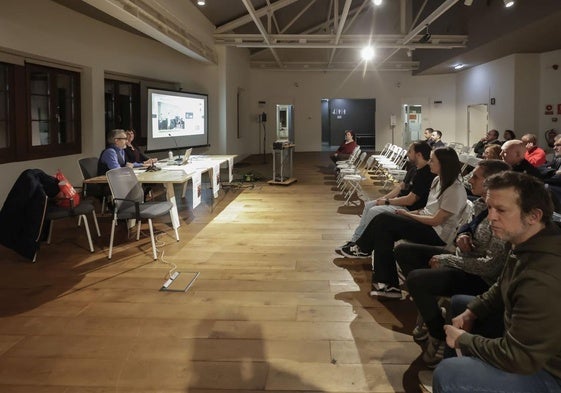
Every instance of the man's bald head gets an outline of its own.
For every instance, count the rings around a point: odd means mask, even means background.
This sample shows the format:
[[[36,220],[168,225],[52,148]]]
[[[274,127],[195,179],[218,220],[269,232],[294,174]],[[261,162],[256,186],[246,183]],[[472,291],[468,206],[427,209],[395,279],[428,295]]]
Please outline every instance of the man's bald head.
[[[500,157],[512,167],[520,163],[524,158],[526,150],[525,144],[520,140],[510,140],[502,144]]]

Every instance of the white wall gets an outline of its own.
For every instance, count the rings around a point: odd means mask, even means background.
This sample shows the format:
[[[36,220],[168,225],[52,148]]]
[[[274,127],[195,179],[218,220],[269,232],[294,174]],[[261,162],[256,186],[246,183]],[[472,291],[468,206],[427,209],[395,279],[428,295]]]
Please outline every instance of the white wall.
[[[275,135],[274,124],[275,104],[293,104],[295,109],[295,142],[297,151],[321,151],[321,98],[376,98],[376,144],[378,149],[391,140],[390,115],[395,114],[399,120],[395,132],[395,143],[400,144],[402,140],[403,126],[401,120],[402,100],[421,98],[429,104],[423,115],[423,126],[441,129],[445,135],[444,140],[451,141],[455,139],[455,75],[431,76],[412,76],[404,72],[367,73],[364,77],[360,71],[354,73],[332,72],[284,72],[264,70],[252,70],[250,81],[250,127],[254,136],[252,143],[254,149],[259,147],[259,125],[257,121],[257,114],[265,111],[270,119],[267,126],[268,151]],[[259,106],[259,101],[266,101],[264,106]],[[441,100],[443,104],[432,104]]]
[[[532,133],[538,136],[540,145],[546,146],[543,136],[543,132],[539,131],[539,119],[540,73],[540,56],[536,54],[515,54],[515,85],[514,120],[514,128],[517,132],[517,138],[527,133]]]
[[[515,56],[510,56],[469,69],[457,74],[456,118],[457,142],[467,143],[467,106],[470,105],[490,103],[491,97],[496,99],[495,105],[489,105],[489,122],[488,129],[497,129],[501,134],[504,129],[515,129],[514,119],[515,87]],[[478,140],[475,131],[472,140]],[[485,136],[485,130],[481,130],[481,137]]]
[[[554,129],[561,133],[561,113],[558,114],[557,107],[561,102],[561,50],[551,51],[540,55],[540,79],[539,84],[540,96],[538,102],[538,117],[540,136],[541,139],[546,130]],[[554,115],[545,115],[545,109],[548,104],[553,106]],[[558,67],[556,71],[552,66],[556,64]],[[557,118],[557,122],[552,120]]]

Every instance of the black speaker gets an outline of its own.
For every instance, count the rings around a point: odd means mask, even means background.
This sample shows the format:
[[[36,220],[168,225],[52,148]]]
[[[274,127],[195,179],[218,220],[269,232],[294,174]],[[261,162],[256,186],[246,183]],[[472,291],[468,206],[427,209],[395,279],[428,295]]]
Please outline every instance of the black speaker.
[[[264,111],[260,116],[260,121],[264,123],[268,122],[267,121],[267,115]]]

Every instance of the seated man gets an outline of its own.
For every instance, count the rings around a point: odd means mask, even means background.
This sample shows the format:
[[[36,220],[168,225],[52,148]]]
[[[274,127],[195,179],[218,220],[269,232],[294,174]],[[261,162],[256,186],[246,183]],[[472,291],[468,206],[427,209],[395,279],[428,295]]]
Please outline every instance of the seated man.
[[[394,250],[397,261],[406,277],[406,285],[428,330],[429,342],[422,358],[429,367],[437,364],[442,358],[445,344],[444,321],[438,302],[440,296],[449,297],[455,294],[467,294],[476,295],[484,292],[495,282],[503,267],[508,251],[508,247],[506,242],[492,235],[490,223],[487,219],[487,208],[484,197],[485,193],[483,185],[484,180],[494,174],[509,170],[509,165],[499,160],[482,160],[474,170],[470,182],[473,194],[481,197],[474,202],[475,219],[460,228],[456,237],[456,250],[454,254],[443,253],[443,248],[404,242],[396,246]],[[427,330],[416,328],[414,332],[414,340],[419,341],[427,338]]]
[[[519,140],[509,140],[504,143],[501,148],[501,159],[511,166],[512,170],[516,172],[526,173],[536,177],[540,177],[540,173],[537,168],[528,162],[524,157],[526,152],[526,148],[523,142]]]
[[[537,168],[540,172],[543,179],[548,179],[556,176],[561,178],[561,134],[558,134],[554,139],[553,150],[554,148],[554,156],[551,161],[549,161]],[[557,182],[561,185],[561,180]]]
[[[108,170],[126,166],[133,167],[149,166],[142,163],[127,162],[124,149],[125,150],[128,138],[125,131],[121,129],[115,129],[108,132],[107,141],[108,147],[101,152],[98,164],[98,175],[104,175]]]
[[[423,134],[425,138],[425,142],[432,148],[432,146],[434,142],[432,139],[432,133],[434,130],[435,129],[429,127],[425,129]]]
[[[442,132],[438,130],[434,130],[431,135],[432,143],[432,149],[434,149],[443,147],[447,146],[442,141]]]
[[[525,159],[531,164],[535,167],[538,167],[546,163],[546,155],[544,150],[537,146],[537,137],[533,134],[525,134],[521,139],[525,146],[526,150],[525,155]]]
[[[459,350],[463,356],[444,359],[436,369],[433,379],[433,392],[457,392],[460,385],[465,392],[561,392],[561,330],[558,325],[561,318],[561,244],[561,229],[551,222],[552,202],[542,183],[533,177],[513,172],[505,172],[489,177],[485,182],[487,193],[488,217],[494,235],[512,244],[512,248],[498,281],[486,292],[474,298],[469,296],[453,296],[451,310],[457,316],[452,319],[452,325],[445,325],[446,342],[449,347]]]
[[[426,204],[431,184],[435,176],[430,170],[428,163],[430,156],[431,148],[425,141],[415,141],[409,147],[407,153],[411,166],[402,182],[395,187],[387,194],[382,197],[375,200],[366,202],[363,210],[361,219],[359,224],[352,236],[351,240],[337,250],[338,252],[344,247],[351,245],[361,236],[365,228],[376,215],[386,211],[392,212],[398,209],[402,209],[415,210],[424,207]]]
[[[475,153],[478,158],[483,158],[483,154],[486,148],[487,147],[493,145],[501,145],[501,143],[498,138],[499,138],[499,133],[496,129],[492,129],[487,132],[485,137],[479,140],[473,147]]]
[[[337,151],[330,156],[331,160],[335,163],[339,160],[347,160],[358,145],[356,144],[355,140],[355,133],[351,130],[345,130],[345,139],[344,141],[337,150]]]

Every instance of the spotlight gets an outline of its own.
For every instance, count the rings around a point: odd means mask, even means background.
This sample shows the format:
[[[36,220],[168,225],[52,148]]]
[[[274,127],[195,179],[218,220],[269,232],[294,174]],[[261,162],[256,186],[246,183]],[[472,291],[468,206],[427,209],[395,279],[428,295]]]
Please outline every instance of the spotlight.
[[[382,0],[372,0],[373,4],[376,6],[380,6],[382,4]]]
[[[465,64],[460,63],[455,65],[452,67],[456,70],[459,70],[465,67]]]
[[[515,3],[515,1],[513,0],[503,0],[504,4],[506,8],[512,7]]]
[[[429,26],[427,23],[426,28],[426,32],[423,36],[419,41],[419,43],[424,43],[428,42],[431,38],[431,35],[429,31]]]
[[[205,0],[197,0],[197,5],[201,6],[205,6],[206,4]]]
[[[369,46],[365,46],[361,51],[361,56],[363,60],[368,61],[374,58],[374,51],[373,47]]]

